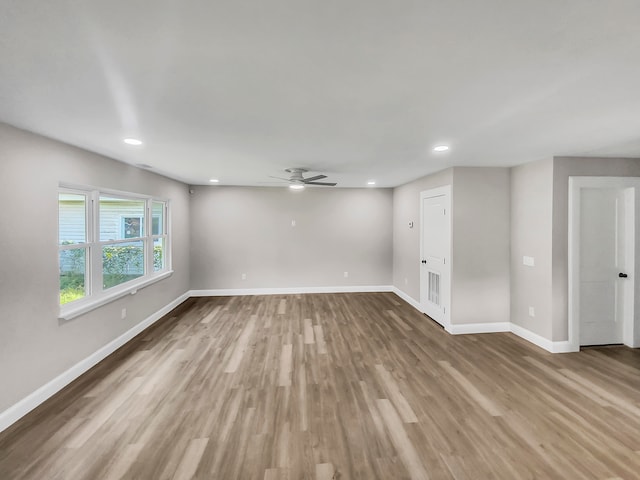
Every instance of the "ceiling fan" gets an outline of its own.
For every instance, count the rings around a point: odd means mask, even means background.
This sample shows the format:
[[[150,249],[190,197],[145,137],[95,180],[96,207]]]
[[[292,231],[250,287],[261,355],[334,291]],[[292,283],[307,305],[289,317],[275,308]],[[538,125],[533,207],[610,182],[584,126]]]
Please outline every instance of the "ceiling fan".
[[[317,181],[328,177],[322,174],[311,177],[305,178],[303,176],[304,173],[309,171],[304,168],[288,168],[284,171],[291,174],[289,178],[285,178],[270,176],[270,178],[274,178],[288,182],[292,185],[296,185],[302,187],[306,185],[332,186],[336,186],[338,183],[320,182]]]

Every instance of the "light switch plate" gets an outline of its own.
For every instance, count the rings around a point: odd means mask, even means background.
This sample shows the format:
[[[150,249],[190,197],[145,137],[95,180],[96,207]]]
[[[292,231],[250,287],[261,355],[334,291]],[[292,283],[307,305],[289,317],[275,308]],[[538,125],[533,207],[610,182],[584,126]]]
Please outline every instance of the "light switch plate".
[[[534,257],[527,256],[523,256],[523,260],[522,261],[524,266],[531,266],[531,267],[535,266],[535,264]]]

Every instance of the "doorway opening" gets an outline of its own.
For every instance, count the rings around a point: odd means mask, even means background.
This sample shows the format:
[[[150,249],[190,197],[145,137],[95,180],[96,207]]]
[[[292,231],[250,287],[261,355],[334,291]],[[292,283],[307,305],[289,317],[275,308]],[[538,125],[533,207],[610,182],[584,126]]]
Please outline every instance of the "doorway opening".
[[[569,177],[569,340],[572,351],[579,351],[581,346],[624,344],[631,347],[639,346],[637,329],[635,323],[635,261],[637,218],[640,178],[632,177]]]

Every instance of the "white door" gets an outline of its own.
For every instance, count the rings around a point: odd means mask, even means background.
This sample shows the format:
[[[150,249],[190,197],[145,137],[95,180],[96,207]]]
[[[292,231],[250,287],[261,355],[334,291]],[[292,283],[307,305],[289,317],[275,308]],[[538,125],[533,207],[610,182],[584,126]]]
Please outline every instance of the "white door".
[[[450,290],[450,268],[451,262],[450,253],[451,231],[450,216],[451,194],[450,186],[447,186],[421,193],[421,219],[420,300],[422,308],[425,313],[443,326],[448,327]]]
[[[580,289],[579,293],[580,303],[580,326],[579,331],[580,345],[623,344],[623,329],[624,283],[626,279],[619,276],[628,274],[625,270],[624,193],[623,189],[611,188],[582,188],[580,194]]]

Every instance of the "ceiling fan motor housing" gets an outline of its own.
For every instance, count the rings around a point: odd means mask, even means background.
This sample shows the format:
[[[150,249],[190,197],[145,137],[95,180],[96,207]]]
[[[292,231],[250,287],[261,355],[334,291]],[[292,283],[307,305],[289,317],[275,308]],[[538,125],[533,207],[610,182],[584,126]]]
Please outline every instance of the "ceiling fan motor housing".
[[[326,175],[320,174],[312,177],[306,178],[303,177],[303,173],[308,172],[308,169],[302,168],[288,168],[284,170],[290,174],[290,178],[286,179],[278,177],[271,177],[287,181],[292,184],[305,185],[333,186],[337,184],[334,182],[319,182],[317,181],[326,178]]]
[[[285,171],[291,174],[290,180],[292,183],[296,183],[303,184],[304,182],[303,173],[307,172],[309,170],[302,168],[289,168],[285,170]]]

